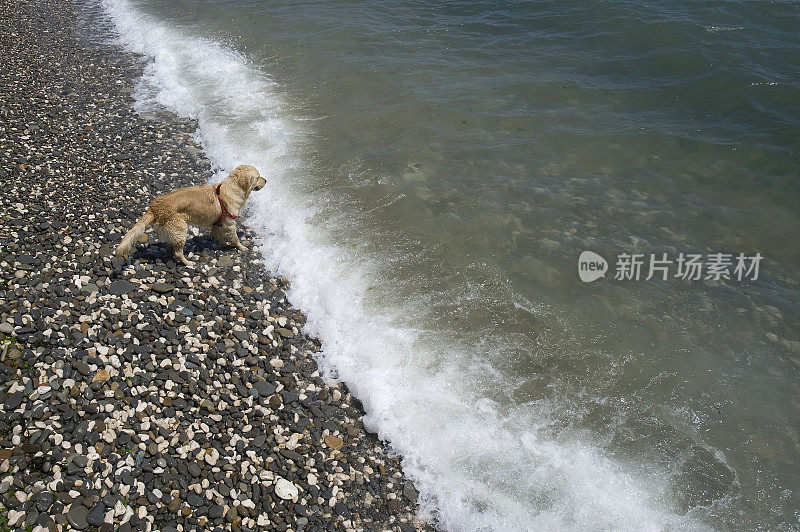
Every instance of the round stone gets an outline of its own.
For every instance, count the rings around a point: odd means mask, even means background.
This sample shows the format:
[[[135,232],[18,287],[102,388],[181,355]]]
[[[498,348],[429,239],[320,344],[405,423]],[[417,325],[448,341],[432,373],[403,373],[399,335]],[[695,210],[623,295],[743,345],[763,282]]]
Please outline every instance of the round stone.
[[[67,519],[71,526],[79,530],[87,528],[88,524],[87,519],[89,511],[85,506],[81,504],[73,503],[67,515]]]

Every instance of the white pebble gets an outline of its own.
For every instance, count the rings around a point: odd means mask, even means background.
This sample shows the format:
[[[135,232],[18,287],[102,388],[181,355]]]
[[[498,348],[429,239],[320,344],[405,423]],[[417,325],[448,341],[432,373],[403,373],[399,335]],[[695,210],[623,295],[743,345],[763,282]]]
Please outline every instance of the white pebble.
[[[212,466],[216,465],[217,461],[219,457],[219,452],[213,447],[209,450],[207,450],[204,458],[207,463]]]
[[[25,512],[14,510],[10,510],[7,515],[8,517],[8,524],[11,526],[18,526],[23,520],[25,516]]]
[[[278,478],[275,485],[275,493],[281,498],[285,500],[290,500],[296,501],[298,497],[299,493],[297,486],[287,480],[283,478]]]

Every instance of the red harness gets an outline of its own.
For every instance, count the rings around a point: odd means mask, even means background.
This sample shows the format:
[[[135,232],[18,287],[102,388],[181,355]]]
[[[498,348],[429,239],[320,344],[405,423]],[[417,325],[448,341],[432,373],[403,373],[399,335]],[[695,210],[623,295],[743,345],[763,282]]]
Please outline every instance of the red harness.
[[[218,219],[214,222],[213,226],[220,226],[224,220],[225,216],[236,220],[237,216],[231,214],[227,209],[225,204],[220,196],[220,191],[221,183],[216,186],[215,193],[218,199],[222,212]]]

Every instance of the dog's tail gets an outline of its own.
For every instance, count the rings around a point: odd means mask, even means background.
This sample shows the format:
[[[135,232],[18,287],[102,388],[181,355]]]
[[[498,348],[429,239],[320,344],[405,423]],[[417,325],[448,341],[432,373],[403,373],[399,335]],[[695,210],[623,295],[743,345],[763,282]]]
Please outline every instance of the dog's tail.
[[[117,259],[120,259],[127,255],[128,253],[138,240],[144,233],[148,226],[152,224],[154,220],[153,214],[148,210],[124,236],[122,240],[115,250],[114,254]]]

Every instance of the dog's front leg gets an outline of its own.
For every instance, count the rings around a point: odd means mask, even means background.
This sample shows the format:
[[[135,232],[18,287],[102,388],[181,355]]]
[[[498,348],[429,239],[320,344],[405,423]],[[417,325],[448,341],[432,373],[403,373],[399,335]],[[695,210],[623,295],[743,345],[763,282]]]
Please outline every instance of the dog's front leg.
[[[239,240],[236,230],[236,224],[233,220],[226,221],[221,224],[223,225],[212,227],[212,236],[222,244],[233,245],[239,250],[244,251],[247,249]]]
[[[230,225],[230,238],[235,247],[241,251],[246,251],[247,249],[240,241],[236,229],[236,225],[234,221]]]

